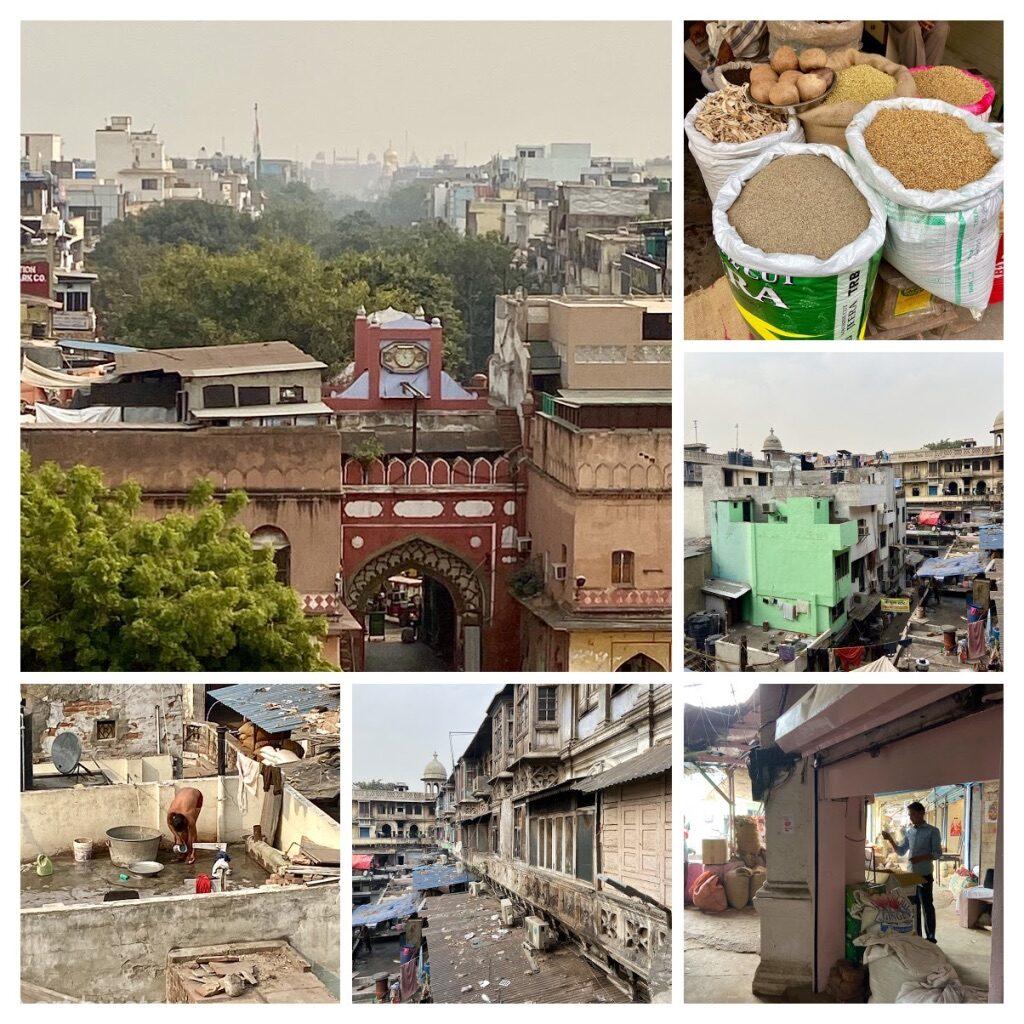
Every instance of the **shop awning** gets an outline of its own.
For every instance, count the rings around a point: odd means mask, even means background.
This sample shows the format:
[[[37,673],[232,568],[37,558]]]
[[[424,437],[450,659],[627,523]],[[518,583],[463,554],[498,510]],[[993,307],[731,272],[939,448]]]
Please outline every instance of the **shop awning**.
[[[573,784],[573,788],[579,792],[590,793],[605,789],[671,770],[672,764],[671,743],[664,743],[648,749],[643,753],[601,773],[578,780]]]
[[[419,894],[407,894],[396,898],[369,904],[354,909],[352,915],[352,927],[382,923],[394,920],[401,920],[414,914],[418,911],[423,899]]]
[[[713,578],[705,581],[702,587],[702,592],[730,599],[736,599],[751,591],[750,585],[740,582]]]
[[[931,558],[925,561],[916,572],[916,576],[923,578],[933,578],[942,580],[964,576],[979,575],[985,571],[985,565],[979,553],[972,553],[967,555],[944,558]]]
[[[414,890],[421,891],[467,883],[473,880],[473,876],[460,865],[430,865],[414,869],[412,875],[412,886]]]

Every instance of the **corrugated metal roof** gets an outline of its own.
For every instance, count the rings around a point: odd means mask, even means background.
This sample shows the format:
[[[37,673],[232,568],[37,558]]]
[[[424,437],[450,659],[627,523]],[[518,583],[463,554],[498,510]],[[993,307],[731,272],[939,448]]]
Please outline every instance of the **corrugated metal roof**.
[[[304,715],[313,710],[340,709],[340,686],[323,684],[237,684],[208,692],[208,697],[223,704],[242,715],[258,727],[269,733],[289,732],[305,723]]]
[[[352,916],[352,926],[376,924],[392,920],[400,920],[416,913],[419,909],[423,898],[417,893],[412,894],[405,894],[395,898],[365,905],[354,909]]]
[[[705,581],[702,587],[703,592],[728,598],[738,598],[749,592],[751,588],[749,584],[723,579],[712,578]]]
[[[412,877],[412,885],[415,890],[421,891],[466,883],[473,880],[473,876],[460,865],[430,865],[413,869]]]
[[[651,748],[643,753],[599,774],[576,781],[573,788],[581,792],[590,793],[670,770],[672,765],[671,744],[665,743]]]

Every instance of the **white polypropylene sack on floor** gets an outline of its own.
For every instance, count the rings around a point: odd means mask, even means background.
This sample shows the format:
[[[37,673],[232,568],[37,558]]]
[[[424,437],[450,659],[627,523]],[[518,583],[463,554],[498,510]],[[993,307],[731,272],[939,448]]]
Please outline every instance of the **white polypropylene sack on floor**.
[[[783,131],[742,143],[714,143],[697,129],[694,123],[708,97],[705,97],[694,104],[685,119],[684,126],[690,149],[701,173],[712,202],[716,200],[718,193],[728,178],[755,157],[784,143],[801,143],[804,139],[802,124],[794,114],[790,112],[787,128]]]
[[[868,968],[870,993],[869,1003],[896,1003],[905,985],[921,982],[937,972],[948,968],[956,979],[955,971],[945,955],[938,946],[917,935],[899,934],[883,935],[862,935],[854,939],[854,944],[865,947],[863,964]]]
[[[906,97],[869,103],[848,125],[846,137],[849,152],[865,182],[878,196],[886,210],[887,224],[884,258],[901,273],[922,288],[943,299],[966,308],[978,319],[987,307],[993,284],[999,239],[999,215],[1003,201],[1003,140],[998,127],[943,101]],[[879,165],[869,153],[863,137],[865,129],[882,109],[910,108],[947,114],[964,120],[972,131],[983,135],[998,161],[983,178],[955,190],[928,191],[905,188],[892,173]]]

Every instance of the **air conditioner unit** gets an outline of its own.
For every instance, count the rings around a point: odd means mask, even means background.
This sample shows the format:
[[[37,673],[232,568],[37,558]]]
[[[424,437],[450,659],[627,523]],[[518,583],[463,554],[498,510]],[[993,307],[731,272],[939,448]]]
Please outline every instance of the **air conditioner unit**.
[[[499,912],[502,925],[509,927],[513,926],[515,922],[515,909],[512,900],[504,897],[500,902],[500,908]]]
[[[478,897],[484,894],[485,887],[485,883],[478,881],[469,882],[469,891],[471,896]]]
[[[516,540],[517,549],[520,554],[530,554],[532,547],[532,538],[529,534],[522,536],[518,536]]]
[[[553,943],[554,937],[549,926],[542,918],[535,916],[527,916],[524,921],[527,943],[538,950],[547,950]]]
[[[557,581],[565,581],[567,577],[567,567],[565,563],[553,563],[551,567],[553,574],[553,578]]]

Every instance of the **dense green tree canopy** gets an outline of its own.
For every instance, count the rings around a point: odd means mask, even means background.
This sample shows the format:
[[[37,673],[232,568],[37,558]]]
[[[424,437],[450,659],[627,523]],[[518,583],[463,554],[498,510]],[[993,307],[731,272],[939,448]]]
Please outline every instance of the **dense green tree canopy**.
[[[347,252],[332,263],[322,262],[310,246],[289,240],[270,241],[233,253],[211,253],[191,245],[166,248],[160,253],[120,319],[123,340],[150,348],[288,340],[338,371],[352,356],[353,322],[359,307],[412,309],[422,303],[445,324],[450,358],[457,372],[464,368],[464,333],[450,278],[428,270],[422,258],[402,252]]]
[[[140,516],[140,489],[134,482],[107,489],[98,471],[81,465],[66,472],[50,462],[34,470],[23,454],[21,481],[21,627],[22,669],[29,671],[306,671],[330,668],[321,660],[319,639],[327,632],[324,619],[305,616],[292,589],[277,582],[269,551],[254,551],[248,533],[232,521],[247,500],[243,492],[234,492],[222,503],[215,500],[209,482],[196,485],[186,509],[155,520]]]
[[[86,266],[99,275],[94,297],[102,332],[108,340],[145,347],[223,344],[262,340],[289,340],[338,371],[351,356],[352,322],[360,303],[370,310],[391,305],[411,311],[420,305],[445,325],[447,368],[457,377],[484,370],[492,347],[494,296],[506,287],[511,248],[495,236],[463,238],[442,225],[425,222],[424,186],[407,186],[375,204],[341,200],[297,182],[271,188],[263,218],[257,219],[200,201],[168,204],[108,226]]]

